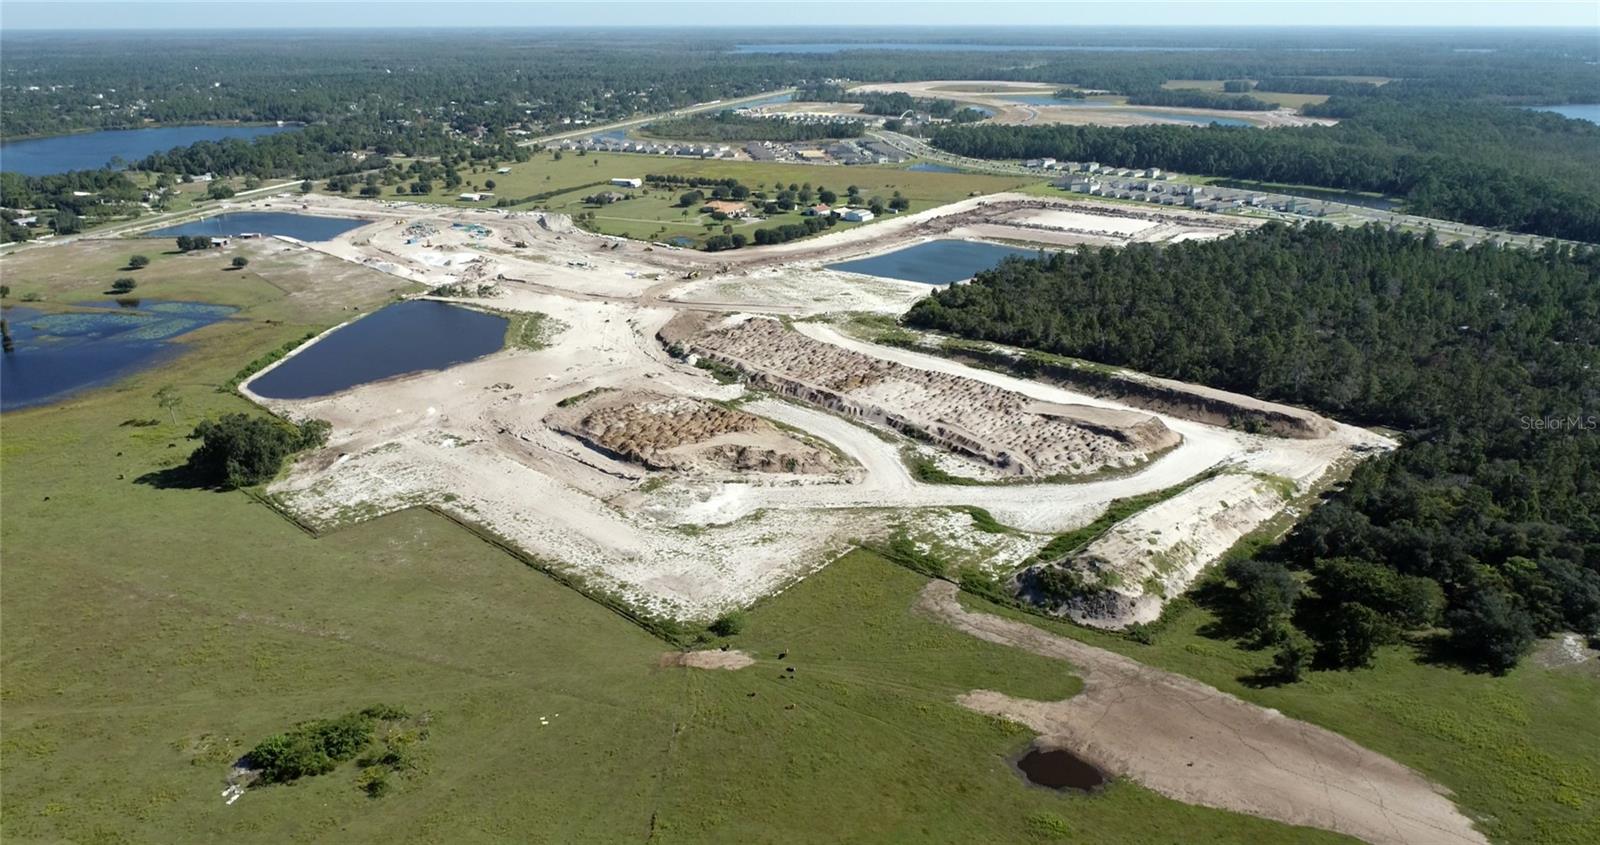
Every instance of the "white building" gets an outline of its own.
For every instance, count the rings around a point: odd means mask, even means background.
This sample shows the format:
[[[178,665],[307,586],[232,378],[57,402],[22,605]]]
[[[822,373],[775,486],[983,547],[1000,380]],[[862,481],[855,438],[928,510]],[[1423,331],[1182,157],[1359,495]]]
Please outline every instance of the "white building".
[[[869,209],[849,208],[840,217],[847,222],[867,222],[875,218],[873,214]]]
[[[642,186],[642,179],[638,178],[624,177],[610,178],[610,184],[614,186],[633,188],[638,188]]]

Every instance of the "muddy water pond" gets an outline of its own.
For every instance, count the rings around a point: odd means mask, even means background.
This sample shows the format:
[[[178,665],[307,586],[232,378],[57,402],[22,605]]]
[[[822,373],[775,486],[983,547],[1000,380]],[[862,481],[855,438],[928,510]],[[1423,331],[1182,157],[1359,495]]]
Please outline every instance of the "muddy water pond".
[[[341,218],[278,212],[229,212],[148,232],[146,237],[174,237],[182,235],[193,236],[197,235],[218,237],[254,233],[269,236],[283,235],[303,241],[327,241],[345,232],[369,224],[368,220]]]
[[[995,267],[1008,257],[1037,258],[1040,253],[1036,250],[975,241],[940,239],[926,242],[884,254],[828,265],[830,269],[934,285],[942,285],[970,279],[979,272]]]
[[[1065,791],[1092,792],[1103,788],[1108,782],[1108,778],[1102,770],[1068,750],[1035,747],[1031,747],[1014,763],[1017,769],[1030,784]]]
[[[249,389],[260,396],[279,399],[299,399],[327,395],[370,382],[424,371],[439,370],[481,358],[502,348],[507,328],[505,317],[431,300],[413,300],[393,304],[337,329],[250,382]]]
[[[23,306],[4,308],[5,350],[0,355],[0,410],[8,411],[55,402],[84,389],[106,385],[166,360],[184,348],[173,340],[196,329],[226,318],[235,308],[201,303],[128,299],[120,306],[116,303],[92,303],[96,310],[47,313]]]

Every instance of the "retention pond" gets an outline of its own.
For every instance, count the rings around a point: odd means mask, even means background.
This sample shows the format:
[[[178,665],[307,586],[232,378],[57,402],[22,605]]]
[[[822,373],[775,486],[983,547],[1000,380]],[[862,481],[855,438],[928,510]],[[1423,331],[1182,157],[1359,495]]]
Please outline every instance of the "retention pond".
[[[969,279],[981,271],[993,268],[1009,257],[1038,258],[1040,251],[976,241],[941,239],[926,242],[884,254],[828,265],[829,269],[934,285],[944,285]]]
[[[287,236],[303,241],[327,241],[343,233],[371,223],[365,220],[276,212],[229,212],[148,232],[147,237],[205,236],[220,237],[251,233],[269,236]]]
[[[431,300],[412,300],[391,305],[339,328],[249,382],[249,390],[263,397],[278,399],[303,399],[331,394],[363,384],[412,373],[442,369],[481,358],[502,348],[508,320],[496,315]]]

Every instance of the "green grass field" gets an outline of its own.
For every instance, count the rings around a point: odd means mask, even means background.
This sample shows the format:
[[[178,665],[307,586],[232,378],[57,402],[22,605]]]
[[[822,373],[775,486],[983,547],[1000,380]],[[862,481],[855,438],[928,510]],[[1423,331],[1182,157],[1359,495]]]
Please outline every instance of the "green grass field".
[[[261,353],[391,298],[387,277],[335,276],[332,258],[299,259],[259,244],[247,274],[222,273],[223,258],[150,254],[138,293],[241,305],[238,316],[187,337],[192,349],[163,367],[57,405],[5,414],[0,450],[4,592],[0,594],[0,834],[8,841],[758,842],[1333,842],[1336,836],[1177,803],[1125,782],[1091,799],[1024,787],[1006,762],[1030,740],[1026,730],[960,709],[953,697],[976,687],[1042,699],[1071,695],[1078,683],[1063,664],[985,643],[909,613],[924,577],[859,551],[754,608],[732,645],[756,655],[756,665],[734,672],[660,668],[665,643],[436,515],[410,510],[314,539],[246,494],[154,487],[140,476],[180,463],[193,444],[183,437],[201,416],[252,409],[244,399],[215,389]],[[1386,654],[1375,671],[1321,675],[1288,690],[1251,690],[1234,681],[1266,658],[1196,634],[1204,615],[1182,615],[1150,646],[1058,627],[1344,732],[1442,779],[1506,841],[1592,842],[1597,749],[1590,724],[1596,681],[1527,667],[1502,680],[1465,675]],[[353,764],[293,785],[253,789],[231,807],[220,796],[230,763],[267,734],[380,701],[430,715],[422,767],[377,800],[359,791]],[[33,250],[0,261],[13,290],[39,289],[52,304],[91,294],[134,248],[119,242]],[[184,400],[173,425],[150,397],[161,385],[176,384]],[[161,419],[154,427],[119,426],[132,418]]]
[[[509,165],[512,173],[500,174],[489,168],[461,173],[465,181],[482,189],[487,179],[495,181],[494,198],[478,202],[460,201],[459,194],[474,190],[466,185],[448,191],[437,185],[431,195],[419,196],[386,194],[384,199],[415,200],[468,207],[493,207],[496,201],[559,192],[544,201],[516,206],[520,208],[538,207],[571,215],[594,212],[592,230],[646,240],[663,240],[681,236],[696,238],[721,233],[724,224],[741,233],[803,220],[798,210],[761,221],[713,221],[697,209],[677,207],[678,197],[690,188],[626,190],[604,185],[612,178],[665,174],[739,180],[753,190],[796,184],[831,189],[843,199],[850,184],[859,187],[864,200],[876,196],[887,202],[897,190],[911,202],[908,213],[943,205],[972,195],[1012,190],[1036,181],[1025,177],[917,172],[895,167],[853,167],[689,159],[639,154],[563,152],[559,161],[552,152],[542,152],[526,163]],[[635,195],[630,199],[604,206],[584,204],[583,197],[612,190]]]

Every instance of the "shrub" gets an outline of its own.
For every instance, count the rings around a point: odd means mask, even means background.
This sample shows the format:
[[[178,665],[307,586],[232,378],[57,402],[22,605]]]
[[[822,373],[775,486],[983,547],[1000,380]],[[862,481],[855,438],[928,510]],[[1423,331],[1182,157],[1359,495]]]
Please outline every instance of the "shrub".
[[[136,280],[128,277],[122,277],[114,281],[111,288],[115,293],[124,294],[133,291],[137,286]]]
[[[140,269],[149,265],[150,260],[147,256],[141,255],[134,255],[130,257],[127,266],[133,269]]]
[[[376,705],[332,719],[320,719],[299,724],[289,731],[271,736],[259,743],[245,755],[247,764],[258,771],[262,783],[285,783],[331,771],[340,763],[354,758],[372,744],[378,724],[410,718],[405,710],[385,705]],[[373,767],[393,769],[393,765],[380,761],[363,762],[369,768],[363,773],[362,786],[371,794],[381,794],[388,786],[373,788],[370,781],[385,779],[386,771],[376,778],[371,776]]]
[[[188,467],[203,481],[231,489],[262,483],[276,476],[286,458],[298,450],[326,442],[329,425],[322,421],[310,421],[304,430],[269,418],[233,413],[214,420],[201,421],[191,436],[202,440],[202,445],[189,456]]]
[[[730,637],[738,635],[743,629],[745,622],[743,614],[736,611],[730,611],[720,616],[709,625],[709,630],[714,634],[720,637]]]
[[[231,266],[236,269],[241,269],[247,266],[249,262],[248,258],[241,256],[235,256],[231,262]]]
[[[1315,647],[1310,638],[1290,625],[1284,624],[1277,633],[1279,648],[1274,656],[1271,672],[1274,679],[1283,683],[1291,683],[1299,680],[1313,658]]]
[[[1505,590],[1489,587],[1469,595],[1447,615],[1452,644],[1457,652],[1469,662],[1497,674],[1507,673],[1531,647],[1536,636],[1529,616]]]

